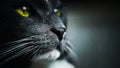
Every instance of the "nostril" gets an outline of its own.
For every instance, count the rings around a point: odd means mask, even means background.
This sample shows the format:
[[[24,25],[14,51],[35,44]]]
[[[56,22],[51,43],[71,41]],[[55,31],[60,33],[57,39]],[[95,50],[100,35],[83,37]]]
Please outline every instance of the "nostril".
[[[57,35],[60,41],[62,40],[63,36],[63,35],[66,30],[65,28],[52,28],[51,31]]]

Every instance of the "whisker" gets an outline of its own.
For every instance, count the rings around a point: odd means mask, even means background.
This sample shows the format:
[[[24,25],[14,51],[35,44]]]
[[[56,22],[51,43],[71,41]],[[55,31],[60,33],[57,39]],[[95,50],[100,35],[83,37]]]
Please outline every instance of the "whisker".
[[[35,53],[36,50],[35,49],[39,47],[37,46],[36,46],[30,50],[33,52],[28,56],[26,60],[23,60],[25,61],[21,63],[24,64],[26,64],[29,60],[30,62],[33,56],[34,56],[36,52]]]
[[[0,64],[0,65],[5,63],[11,60],[12,59],[13,59],[26,53],[29,53],[33,50],[29,48],[33,47],[34,46],[30,46],[28,47],[27,47],[15,53],[16,54],[12,56],[7,59],[6,59],[1,63]]]
[[[28,48],[28,51],[24,54],[18,57],[21,57],[15,61],[20,63],[16,63],[19,65],[20,64],[21,65],[25,65],[29,63],[30,63],[30,61],[32,57],[34,54],[33,53],[37,47],[38,46],[30,46],[32,47]]]
[[[27,37],[29,38],[26,38],[14,41],[5,43],[6,44],[1,44],[0,47],[8,48],[9,47],[13,47],[11,46],[24,42],[34,41],[32,39],[32,37]]]
[[[13,48],[12,49],[8,48],[8,50],[1,53],[0,55],[0,59],[5,56],[16,51],[21,49],[25,47],[27,46],[25,45],[28,45],[34,42],[28,42],[30,43],[26,43],[20,44]]]
[[[34,56],[32,57],[34,57],[40,53],[39,48],[38,46],[37,48],[33,53]],[[38,52],[38,53],[37,54],[37,52]]]
[[[30,40],[29,38],[25,38],[23,39],[22,39],[10,42],[3,44],[1,45],[7,45],[15,43],[17,43],[25,41]]]

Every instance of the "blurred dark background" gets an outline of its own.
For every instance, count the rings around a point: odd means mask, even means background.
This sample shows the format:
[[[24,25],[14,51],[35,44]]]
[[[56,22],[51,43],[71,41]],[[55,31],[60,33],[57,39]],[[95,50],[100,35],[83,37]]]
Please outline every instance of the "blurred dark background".
[[[79,59],[79,68],[120,68],[120,2],[106,1],[107,2],[93,1],[95,2],[88,1],[90,2],[86,1],[68,0],[64,0],[62,1],[65,6],[65,9],[67,13],[68,21],[68,36],[71,43],[73,44],[74,50],[77,54]]]

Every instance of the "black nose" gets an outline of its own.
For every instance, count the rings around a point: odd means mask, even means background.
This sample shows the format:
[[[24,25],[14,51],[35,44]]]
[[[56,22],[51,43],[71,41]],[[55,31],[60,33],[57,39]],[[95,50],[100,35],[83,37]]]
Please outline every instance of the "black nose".
[[[60,41],[62,40],[64,32],[66,31],[66,28],[51,28],[51,31],[57,35]]]

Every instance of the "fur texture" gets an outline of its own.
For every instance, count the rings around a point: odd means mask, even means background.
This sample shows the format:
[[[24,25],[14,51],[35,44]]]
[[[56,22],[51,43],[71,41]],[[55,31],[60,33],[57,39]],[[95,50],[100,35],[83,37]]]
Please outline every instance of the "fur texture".
[[[66,33],[65,35],[66,29],[66,17],[63,10],[62,9],[61,4],[59,0],[4,0],[0,2],[0,44],[0,68],[48,68],[45,66],[51,65],[55,65],[50,63],[56,62],[60,60],[65,60],[65,63],[67,63],[72,66],[71,64],[66,61],[68,60],[66,59],[71,58],[70,55],[71,48],[66,37]],[[27,11],[29,11],[29,17],[25,17],[20,15],[16,10],[16,8],[21,8],[23,7],[27,7]],[[60,16],[57,16],[55,11],[54,10],[56,9],[60,11]]]

